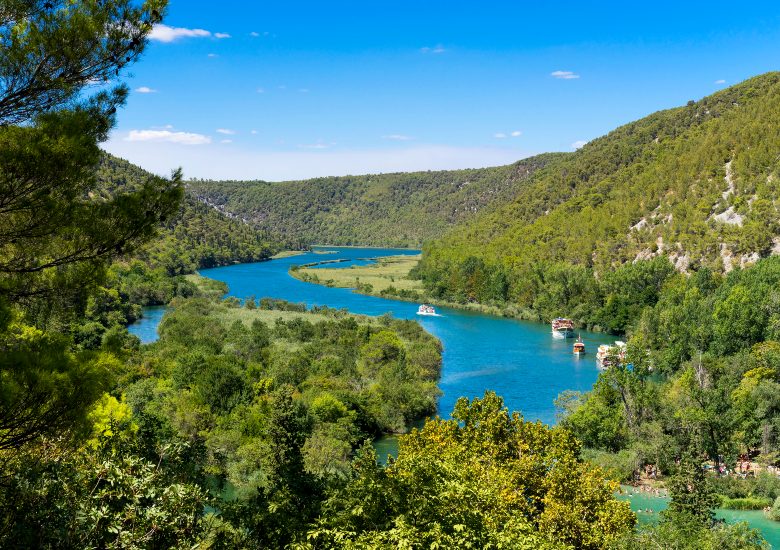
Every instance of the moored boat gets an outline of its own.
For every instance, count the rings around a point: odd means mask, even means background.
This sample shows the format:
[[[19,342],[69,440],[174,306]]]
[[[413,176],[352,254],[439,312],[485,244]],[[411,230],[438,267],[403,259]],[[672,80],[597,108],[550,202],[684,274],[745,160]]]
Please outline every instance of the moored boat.
[[[572,337],[574,330],[573,321],[569,319],[563,318],[556,318],[551,321],[552,335],[556,338],[565,338]]]
[[[603,344],[598,347],[596,357],[597,367],[604,370],[617,363],[621,362],[625,359],[626,345],[624,341],[615,341],[614,345]]]

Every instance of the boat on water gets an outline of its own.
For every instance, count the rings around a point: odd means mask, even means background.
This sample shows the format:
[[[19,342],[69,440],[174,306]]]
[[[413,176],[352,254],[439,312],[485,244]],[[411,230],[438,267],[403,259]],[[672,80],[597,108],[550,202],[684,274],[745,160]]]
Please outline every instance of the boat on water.
[[[418,315],[432,316],[436,316],[437,314],[434,307],[430,305],[426,304],[421,304],[418,309],[417,314]]]
[[[612,345],[604,344],[599,346],[597,351],[596,358],[597,367],[600,369],[605,370],[614,364],[622,362],[625,358],[626,348],[625,342],[621,341],[617,341]]]
[[[574,331],[573,321],[569,319],[563,318],[556,318],[551,321],[552,335],[556,338],[564,338],[573,337]]]
[[[586,352],[586,350],[585,345],[580,336],[578,339],[574,344],[573,347],[573,351],[574,355],[579,356],[583,356]]]

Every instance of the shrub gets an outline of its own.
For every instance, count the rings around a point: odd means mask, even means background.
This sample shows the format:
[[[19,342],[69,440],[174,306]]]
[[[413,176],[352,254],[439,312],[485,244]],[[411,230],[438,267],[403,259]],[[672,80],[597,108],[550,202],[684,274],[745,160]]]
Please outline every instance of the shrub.
[[[770,511],[770,518],[776,521],[780,521],[780,495],[775,500],[773,505]]]
[[[742,510],[760,510],[772,505],[772,501],[770,499],[763,497],[730,498],[722,495],[720,495],[720,507],[725,509]]]

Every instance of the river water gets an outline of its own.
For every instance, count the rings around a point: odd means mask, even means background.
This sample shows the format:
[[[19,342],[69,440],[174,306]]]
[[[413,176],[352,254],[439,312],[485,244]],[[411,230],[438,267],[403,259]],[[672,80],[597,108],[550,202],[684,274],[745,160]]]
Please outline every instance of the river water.
[[[552,339],[549,325],[515,320],[447,308],[439,308],[440,317],[416,316],[418,304],[357,294],[348,289],[330,288],[297,280],[287,273],[291,265],[334,260],[350,260],[327,267],[347,267],[369,257],[419,253],[412,250],[350,248],[328,248],[312,253],[265,262],[202,270],[201,275],[228,283],[229,295],[241,298],[252,296],[281,298],[289,301],[347,309],[353,313],[377,316],[388,312],[398,318],[416,319],[443,343],[443,363],[440,386],[443,393],[439,403],[440,414],[448,417],[458,397],[482,396],[486,389],[494,390],[504,398],[509,409],[521,411],[527,419],[538,420],[550,424],[555,422],[554,399],[565,389],[588,391],[597,378],[598,371],[595,364],[595,351],[598,345],[612,340],[605,335],[581,332],[590,354],[578,359],[572,352],[572,340]]]
[[[416,316],[418,304],[357,294],[348,289],[330,288],[297,280],[288,274],[289,266],[329,260],[347,260],[327,267],[343,267],[366,263],[367,258],[404,254],[418,254],[417,250],[320,247],[313,252],[271,261],[201,270],[200,275],[225,282],[229,288],[229,295],[243,299],[252,296],[277,298],[314,305],[348,309],[351,313],[378,316],[389,312],[397,318],[416,319],[443,343],[442,371],[439,386],[443,393],[439,401],[439,414],[448,418],[458,397],[480,397],[487,390],[493,390],[503,397],[510,410],[520,411],[526,419],[555,424],[554,399],[565,390],[588,391],[597,379],[598,371],[594,360],[597,345],[615,340],[605,335],[581,331],[588,353],[582,358],[572,354],[572,340],[552,339],[549,325],[439,307],[440,317]],[[155,308],[145,310],[145,317],[128,329],[146,343],[156,340],[156,329],[164,310]],[[776,546],[780,550],[780,524],[767,520],[757,512],[745,518]],[[386,438],[376,444],[380,455],[394,451],[394,438]],[[637,509],[648,506],[643,502]],[[639,505],[639,498],[631,503]]]

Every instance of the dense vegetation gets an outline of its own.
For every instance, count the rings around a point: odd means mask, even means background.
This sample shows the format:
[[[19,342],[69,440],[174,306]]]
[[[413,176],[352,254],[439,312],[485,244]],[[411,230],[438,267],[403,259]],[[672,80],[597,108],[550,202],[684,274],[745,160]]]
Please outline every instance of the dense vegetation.
[[[313,244],[417,247],[426,241],[440,236],[453,225],[468,220],[480,211],[489,210],[514,198],[525,185],[530,175],[556,158],[554,153],[531,158],[504,167],[467,170],[388,174],[321,178],[281,183],[221,181],[189,181],[189,192],[226,212],[245,219],[258,228],[282,235],[304,247]]]
[[[677,109],[659,112],[622,127],[568,155],[560,156],[533,174],[509,204],[477,216],[439,240],[426,245],[418,274],[434,294],[451,300],[508,303],[521,313],[547,318],[559,314],[575,317],[578,321],[622,332],[645,305],[652,305],[656,288],[667,271],[659,263],[635,269],[646,274],[615,270],[622,265],[666,256],[679,271],[693,271],[704,266],[720,273],[770,255],[780,233],[777,220],[780,177],[777,151],[780,146],[780,73],[768,73]],[[653,279],[649,285],[634,286],[643,276]]]
[[[14,497],[4,515],[14,521],[0,530],[4,542],[19,540],[31,547],[44,545],[62,533],[94,543],[117,544],[124,535],[136,545],[143,540],[135,529],[150,528],[145,519],[139,519],[139,527],[126,524],[125,515],[148,514],[148,509],[161,505],[171,524],[159,525],[150,539],[157,547],[175,534],[183,544],[196,530],[199,538],[210,532],[208,524],[191,518],[191,508],[224,499],[218,506],[236,527],[234,534],[248,545],[278,548],[300,533],[315,516],[326,488],[349,477],[352,449],[381,432],[406,430],[408,423],[434,411],[440,358],[438,342],[411,321],[357,319],[339,311],[300,312],[300,306],[264,299],[259,310],[251,300],[241,309],[234,299],[221,304],[203,297],[179,301],[160,327],[161,339],[150,348],[120,352],[124,364],[113,364],[114,383],[91,414],[96,422],[91,437],[72,457],[50,456],[28,468],[22,463],[8,486]],[[170,509],[164,491],[178,491],[185,507],[181,510]],[[141,484],[137,513],[122,501]],[[107,493],[92,501],[88,493],[90,480]],[[92,534],[90,522],[79,518],[85,514],[106,525]],[[112,465],[102,476],[93,470],[101,460]],[[52,492],[73,497],[71,503],[51,496]],[[149,492],[163,488],[159,505]],[[162,471],[144,469],[155,462]],[[52,518],[41,527],[39,517]],[[109,530],[116,523],[120,533]]]
[[[266,233],[258,232],[239,220],[232,219],[185,194],[176,213],[165,220],[154,237],[127,254],[114,258],[98,285],[91,293],[72,305],[70,330],[77,345],[85,349],[95,349],[100,347],[104,338],[116,338],[123,332],[121,328],[140,318],[142,306],[167,304],[176,297],[190,297],[199,293],[198,285],[185,275],[194,273],[196,269],[246,262],[266,260],[284,245]],[[96,173],[96,186],[90,193],[104,201],[142,189],[146,181],[154,180],[154,176],[132,164],[107,154],[102,154]]]
[[[760,261],[753,267],[722,276],[703,268],[691,276],[677,274],[666,283],[657,304],[644,310],[629,342],[629,366],[607,370],[585,399],[566,396],[565,405],[570,412],[565,421],[588,447],[617,452],[630,448],[639,461],[649,461],[668,469],[680,448],[692,444],[687,438],[674,444],[677,437],[695,437],[697,446],[712,459],[734,463],[738,455],[758,448],[769,465],[778,459],[780,448],[780,306],[778,291],[780,280],[780,257]]]
[[[154,268],[162,268],[171,276],[191,273],[200,268],[216,267],[233,263],[261,261],[268,258],[283,248],[283,241],[266,232],[251,227],[239,219],[230,217],[197,200],[189,193],[185,193],[179,212],[162,225],[162,230],[157,238],[136,251],[133,257]],[[119,158],[104,153],[97,174],[103,194],[111,194],[120,190],[135,189],[142,182],[150,178],[151,174]]]
[[[678,471],[681,458],[690,462],[691,471],[703,476],[703,466],[712,473],[700,482],[712,496],[707,504],[737,509],[769,509],[780,498],[780,480],[775,472],[780,459],[780,349],[778,284],[780,280],[780,258],[772,256],[745,270],[737,269],[724,276],[703,267],[691,275],[677,274],[667,279],[654,306],[645,308],[634,326],[625,359],[601,373],[593,389],[585,394],[567,392],[558,399],[562,422],[588,449],[583,454],[606,469],[617,479],[634,481],[646,464],[654,465],[661,477]],[[735,476],[748,456],[753,464],[746,480]],[[652,541],[641,547],[654,547]]]
[[[660,547],[761,548],[759,537],[741,527],[712,527],[711,509],[715,501],[694,453],[712,451],[710,432],[721,427],[714,415],[726,388],[708,369],[742,357],[748,367],[731,397],[743,401],[741,410],[769,410],[764,393],[776,382],[775,343],[761,342],[746,355],[744,347],[773,336],[775,263],[723,281],[672,278],[659,263],[629,276],[661,285],[637,338],[663,338],[664,324],[650,322],[677,312],[664,293],[670,285],[692,292],[690,315],[715,319],[712,345],[672,397],[693,400],[681,429],[672,431],[670,444],[690,443],[671,477],[672,505],[660,527],[635,535],[635,515],[612,495],[616,486],[580,457],[580,444],[566,427],[548,428],[509,413],[495,394],[457,404],[452,420],[435,420],[401,438],[399,457],[384,468],[364,440],[380,433],[407,431],[411,422],[434,411],[441,349],[415,322],[351,317],[345,311],[316,310],[272,299],[220,300],[224,286],[184,274],[198,266],[265,257],[273,247],[267,238],[192,202],[183,204],[180,173],[168,179],[142,174],[119,160],[103,157],[97,144],[105,138],[128,91],[114,80],[143,51],[149,31],[163,18],[165,0],[23,1],[5,2],[0,20],[0,238],[0,546],[14,548],[366,548],[474,547],[571,549]],[[174,310],[163,320],[159,342],[142,349],[123,327],[139,304],[173,299]],[[641,354],[631,368],[614,368],[604,384],[622,391],[622,403],[645,403],[650,386]],[[587,398],[570,410],[565,423],[595,447],[576,421],[597,399]],[[676,358],[695,357],[696,348],[678,345],[660,372],[673,377]],[[754,437],[757,423],[743,422],[744,438]],[[718,330],[735,332],[739,339],[734,346]],[[626,433],[641,423],[630,413]],[[754,304],[747,290],[765,291]],[[619,412],[611,416],[614,426],[623,422]],[[94,81],[107,84],[90,95]],[[619,439],[610,450],[628,448]],[[766,434],[764,415],[755,417]]]

